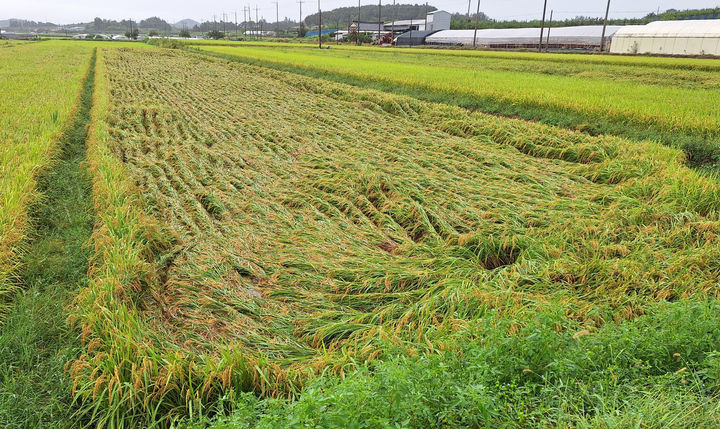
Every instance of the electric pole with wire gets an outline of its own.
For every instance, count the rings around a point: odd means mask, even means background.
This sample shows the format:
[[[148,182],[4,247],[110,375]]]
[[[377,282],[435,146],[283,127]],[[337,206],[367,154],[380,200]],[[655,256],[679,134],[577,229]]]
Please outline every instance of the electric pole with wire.
[[[258,12],[259,8],[258,9],[257,3],[255,8],[256,16],[256,20],[255,26],[256,40],[259,40],[260,38],[260,33],[259,26],[260,24]]]
[[[473,41],[473,48],[475,48],[477,43],[477,33],[479,24],[480,10],[480,0],[478,0],[477,5],[477,10],[476,15],[474,32]]]
[[[320,3],[320,0],[318,0],[318,43],[319,49],[322,49],[322,15]]]
[[[302,4],[305,2],[302,0],[298,0],[297,2],[299,5],[300,16],[299,25],[299,37],[303,37],[303,32],[302,32],[304,25],[303,26],[302,9]]]
[[[428,8],[428,4],[426,1],[425,6],[425,16],[424,27],[424,31],[428,31],[427,28],[427,24]]]
[[[610,5],[610,0],[608,0],[607,4],[605,17],[603,27],[600,44],[600,52],[603,52],[604,48],[605,37],[608,18]]]
[[[392,16],[391,33],[391,45],[394,40],[395,27],[396,15],[396,2],[397,1],[393,0],[393,12]]]
[[[361,0],[358,0],[358,17],[356,29],[356,43],[358,46],[361,45],[360,34],[361,11]]]
[[[544,0],[544,5],[542,18],[541,29],[538,47],[538,52],[542,52],[542,46],[544,30],[545,20],[546,14],[547,0]]]
[[[276,5],[276,36],[278,36],[280,31],[279,30],[279,2],[277,1],[272,2]]]
[[[549,46],[550,33],[553,19],[553,16],[554,10],[551,10],[551,12],[548,24],[547,34],[545,46],[545,52],[548,52]]]
[[[378,7],[378,42],[380,45],[381,39],[381,35],[382,17],[382,3],[381,5],[382,0],[379,0]]]

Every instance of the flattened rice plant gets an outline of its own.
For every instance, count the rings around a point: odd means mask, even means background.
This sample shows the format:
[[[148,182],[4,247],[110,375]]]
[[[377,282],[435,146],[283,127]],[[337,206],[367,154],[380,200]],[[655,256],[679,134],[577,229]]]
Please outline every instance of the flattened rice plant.
[[[485,53],[453,55],[425,50],[407,52],[402,50],[338,50],[322,51],[299,48],[199,46],[199,50],[217,55],[230,56],[246,62],[274,67],[362,86],[367,85],[386,91],[412,95],[417,98],[512,116],[517,116],[587,132],[594,135],[605,134],[629,137],[635,140],[649,138],[684,149],[692,165],[720,165],[720,104],[714,101],[720,98],[717,75],[717,61],[707,61],[703,67],[697,60],[653,59],[637,64],[626,59],[597,59],[591,56],[544,56],[515,53]]]
[[[75,320],[82,325],[87,352],[72,365],[76,397],[93,423],[121,426],[208,412],[209,406],[246,390],[269,396],[292,396],[322,371],[342,374],[356,363],[379,358],[389,352],[414,354],[454,348],[453,333],[492,314],[510,317],[519,330],[540,309],[552,308],[591,331],[609,320],[626,320],[643,313],[649,302],[715,294],[720,268],[718,209],[720,186],[683,166],[681,152],[649,142],[632,143],[616,138],[598,138],[546,126],[473,113],[461,109],[181,52],[165,51],[103,50],[99,58],[89,154],[98,220],[94,238],[97,255],[88,288],[80,295]]]

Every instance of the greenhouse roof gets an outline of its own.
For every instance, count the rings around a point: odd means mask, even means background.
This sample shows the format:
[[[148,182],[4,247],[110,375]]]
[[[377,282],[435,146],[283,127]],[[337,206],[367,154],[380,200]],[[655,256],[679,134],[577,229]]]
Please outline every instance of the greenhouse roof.
[[[720,19],[710,19],[708,20],[689,20],[667,21],[657,21],[644,25],[625,26],[617,32],[617,36],[632,37],[720,37]]]

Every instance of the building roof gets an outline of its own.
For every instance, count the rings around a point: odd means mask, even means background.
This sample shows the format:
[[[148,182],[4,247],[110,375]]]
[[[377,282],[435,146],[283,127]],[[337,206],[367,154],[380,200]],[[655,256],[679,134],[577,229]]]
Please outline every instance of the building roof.
[[[329,29],[323,29],[322,32],[323,35],[327,35],[338,32],[339,30],[340,29],[331,28]],[[318,30],[317,29],[313,30],[312,30],[305,33],[305,37],[317,37],[318,35]]]
[[[365,22],[361,21],[359,24],[359,28],[358,31],[363,32],[377,32],[383,30],[383,23],[379,22]],[[358,24],[357,21],[353,21],[349,28],[352,32],[356,29]]]
[[[477,34],[477,45],[524,45],[535,44],[539,41],[541,28],[537,27],[530,28],[486,29],[478,29]],[[567,45],[600,45],[603,25],[593,26],[557,27],[550,28],[550,45],[562,44]],[[428,37],[426,41],[429,44],[438,44],[473,45],[474,30],[443,30]],[[606,39],[611,38],[622,26],[607,26],[605,35]],[[548,29],[544,28],[543,41],[545,43]]]
[[[639,25],[625,26],[616,33],[616,36],[625,37],[691,37],[695,38],[708,37],[720,37],[720,19],[710,19],[708,20],[689,20],[667,21],[657,21],[644,25]]]
[[[424,44],[427,37],[428,36],[436,32],[437,31],[408,31],[396,37],[396,44],[400,46],[413,46],[420,45]]]

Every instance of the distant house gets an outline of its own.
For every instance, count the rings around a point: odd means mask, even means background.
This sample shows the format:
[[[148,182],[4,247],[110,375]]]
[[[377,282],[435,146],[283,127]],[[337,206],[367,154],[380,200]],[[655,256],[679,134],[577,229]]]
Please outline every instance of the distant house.
[[[277,34],[273,31],[265,31],[253,30],[249,30],[244,33],[244,35],[249,36],[269,37],[273,37]]]
[[[38,38],[37,34],[21,34],[0,30],[0,39],[13,40],[30,40]]]

